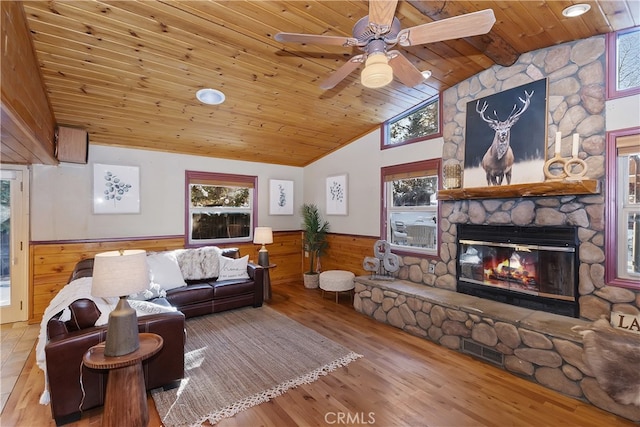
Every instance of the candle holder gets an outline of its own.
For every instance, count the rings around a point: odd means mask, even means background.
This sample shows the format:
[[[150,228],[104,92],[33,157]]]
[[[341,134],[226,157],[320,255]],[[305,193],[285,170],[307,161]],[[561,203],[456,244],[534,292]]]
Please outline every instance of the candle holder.
[[[446,189],[456,189],[461,187],[462,175],[462,166],[458,163],[451,163],[443,166],[443,187]]]
[[[563,170],[567,180],[581,180],[585,175],[587,171],[588,167],[585,161],[574,155],[571,159],[565,161]],[[580,168],[579,172],[574,172],[574,171],[578,165]]]
[[[566,169],[567,160],[561,157],[560,153],[555,153],[555,156],[545,162],[543,170],[545,177],[545,181],[560,181],[564,180],[567,176]],[[560,170],[560,173],[554,174],[551,170]],[[552,169],[552,165],[555,165],[558,164],[561,166],[554,166]]]

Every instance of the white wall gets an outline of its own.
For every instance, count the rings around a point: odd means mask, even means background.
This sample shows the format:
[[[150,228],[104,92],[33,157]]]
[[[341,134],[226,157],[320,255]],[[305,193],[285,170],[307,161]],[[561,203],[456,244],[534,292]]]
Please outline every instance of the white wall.
[[[304,168],[291,167],[158,152],[91,145],[88,165],[62,164],[58,166],[32,165],[31,241],[174,235],[184,234],[184,170],[190,170],[258,175],[259,212],[258,225],[271,226],[278,231],[301,229],[298,208],[303,202],[317,204],[331,225],[331,232],[378,237],[380,225],[380,167],[442,157],[443,139],[439,138],[380,151],[380,131],[376,130]],[[141,213],[129,215],[94,215],[92,211],[93,163],[99,163],[140,167],[141,193]],[[607,131],[640,125],[640,96],[635,96],[606,102]],[[294,181],[294,197],[295,207],[293,216],[269,216],[268,199],[268,179],[285,179]],[[325,186],[327,176],[348,173],[348,216],[326,216]]]
[[[632,127],[640,126],[640,95],[630,96],[606,101],[605,107],[606,129],[608,131],[624,129]]]
[[[293,216],[269,216],[269,179],[294,180],[294,202],[298,207],[303,201],[303,168],[185,155],[178,155],[161,152],[91,145],[89,152],[89,161],[87,165],[63,163],[57,166],[33,165],[31,188],[31,241],[38,241],[176,235],[184,234],[184,198],[185,170],[241,174],[258,176],[258,226],[272,226],[277,231],[300,229],[300,219],[297,209]],[[113,215],[93,215],[92,192],[94,163],[140,167],[141,205],[141,214]]]
[[[439,138],[383,150],[380,149],[380,131],[376,130],[304,168],[304,202],[317,204],[324,216],[330,223],[331,232],[368,236],[380,236],[380,167],[438,158],[442,156],[443,139]],[[331,175],[348,174],[348,216],[326,215],[326,178]]]

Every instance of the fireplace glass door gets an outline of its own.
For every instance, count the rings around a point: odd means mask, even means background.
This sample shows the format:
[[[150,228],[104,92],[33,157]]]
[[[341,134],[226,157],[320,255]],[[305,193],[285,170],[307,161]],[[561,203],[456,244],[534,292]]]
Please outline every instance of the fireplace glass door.
[[[486,242],[471,240],[460,240],[461,253],[459,257],[460,269],[459,281],[462,281],[544,297],[575,301],[573,260],[575,248],[567,247],[545,247],[534,245],[524,245],[508,243]]]

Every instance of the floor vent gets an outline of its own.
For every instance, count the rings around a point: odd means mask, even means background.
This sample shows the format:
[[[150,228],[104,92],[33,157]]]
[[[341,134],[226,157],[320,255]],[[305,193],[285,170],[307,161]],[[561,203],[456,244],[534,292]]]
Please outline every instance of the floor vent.
[[[480,358],[484,360],[492,363],[502,367],[504,364],[504,355],[497,351],[483,345],[477,343],[473,341],[463,338],[462,343],[462,350],[463,352]]]

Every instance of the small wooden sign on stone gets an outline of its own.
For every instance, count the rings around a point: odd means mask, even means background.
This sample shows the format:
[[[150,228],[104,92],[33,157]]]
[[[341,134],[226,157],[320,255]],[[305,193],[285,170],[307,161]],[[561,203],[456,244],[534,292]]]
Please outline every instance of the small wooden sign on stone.
[[[611,316],[611,325],[615,328],[623,329],[640,335],[640,314],[634,315],[620,312],[612,311]]]

